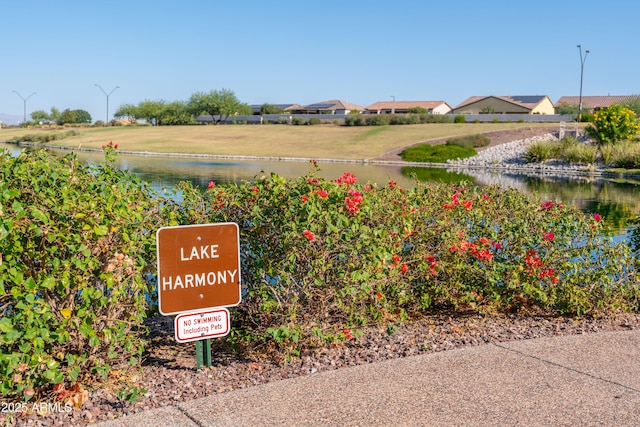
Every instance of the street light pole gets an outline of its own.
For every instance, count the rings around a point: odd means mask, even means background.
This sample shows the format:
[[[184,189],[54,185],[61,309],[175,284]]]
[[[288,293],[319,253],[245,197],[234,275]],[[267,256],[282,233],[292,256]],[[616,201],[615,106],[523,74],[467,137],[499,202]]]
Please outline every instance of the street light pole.
[[[586,58],[590,51],[586,49],[585,54],[583,58],[582,52],[581,45],[577,45],[578,48],[580,53],[581,68],[580,81],[579,107],[578,122],[581,122],[582,102],[582,97],[583,77],[584,66],[586,59]]]
[[[109,113],[109,97],[115,90],[119,88],[119,86],[114,87],[108,94],[99,84],[95,84],[104,94],[106,97],[106,117],[105,126],[108,126],[109,120],[108,121]]]
[[[24,115],[23,119],[23,123],[26,123],[26,104],[28,99],[34,95],[38,93],[34,92],[32,93],[26,98],[24,98],[21,94],[14,90],[13,92],[17,94],[23,101]]]

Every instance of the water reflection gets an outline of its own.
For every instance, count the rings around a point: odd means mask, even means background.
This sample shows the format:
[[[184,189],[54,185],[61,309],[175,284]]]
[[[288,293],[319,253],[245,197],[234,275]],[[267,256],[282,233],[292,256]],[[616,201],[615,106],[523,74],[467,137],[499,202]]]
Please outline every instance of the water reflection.
[[[640,181],[631,179],[626,180],[597,177],[557,176],[546,174],[530,174],[511,172],[501,172],[471,169],[463,170],[364,164],[326,163],[320,165],[319,175],[327,179],[335,179],[347,171],[354,173],[362,183],[369,182],[384,186],[391,180],[404,187],[413,187],[416,178],[422,181],[454,182],[466,181],[479,185],[497,185],[516,188],[528,194],[538,196],[544,200],[555,200],[568,205],[575,205],[584,212],[602,214],[614,234],[621,235],[635,227],[632,221],[640,215]],[[296,178],[309,172],[310,164],[303,162],[225,159],[183,157],[126,155],[119,153],[118,160],[120,167],[135,173],[157,190],[174,187],[179,181],[189,181],[204,188],[210,180],[219,183],[249,181],[260,175],[274,173],[289,178]],[[96,163],[105,160],[102,152],[78,152],[77,156],[82,161]],[[14,145],[0,144],[0,149],[6,148],[16,155],[22,150]],[[62,155],[68,152],[58,151]]]

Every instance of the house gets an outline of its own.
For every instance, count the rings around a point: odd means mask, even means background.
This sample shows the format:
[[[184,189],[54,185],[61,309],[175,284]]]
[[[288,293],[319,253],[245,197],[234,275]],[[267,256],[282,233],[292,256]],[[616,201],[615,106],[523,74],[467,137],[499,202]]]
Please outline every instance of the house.
[[[582,96],[582,111],[588,113],[592,113],[600,109],[608,107],[614,104],[624,104],[628,102],[640,100],[640,95],[609,96]],[[579,107],[580,101],[580,96],[563,96],[556,102],[555,107],[557,108],[563,106],[572,106]]]
[[[267,104],[273,107],[278,110],[283,112],[288,113],[296,109],[302,108],[300,104],[274,104],[266,103],[264,104],[255,104],[251,105],[252,113],[255,115],[260,115],[262,110],[263,105]]]
[[[345,101],[339,100],[329,100],[302,106],[302,107],[291,110],[291,113],[296,114],[340,114],[342,115],[354,112],[361,113],[364,111],[365,107]]]
[[[409,113],[409,110],[416,107],[424,108],[429,114],[446,114],[451,111],[451,107],[446,102],[442,101],[395,101],[391,102],[377,102],[369,106],[364,110],[364,114],[404,114]]]
[[[546,114],[551,115],[555,114],[555,109],[553,104],[549,97],[545,95],[535,95],[531,96],[474,96],[469,98],[456,107],[452,109],[451,113],[460,114]]]

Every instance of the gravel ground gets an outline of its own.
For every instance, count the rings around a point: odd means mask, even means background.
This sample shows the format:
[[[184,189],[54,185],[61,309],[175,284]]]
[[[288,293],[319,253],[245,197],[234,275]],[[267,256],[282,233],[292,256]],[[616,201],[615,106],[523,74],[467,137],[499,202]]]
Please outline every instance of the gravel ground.
[[[391,335],[378,328],[367,329],[361,337],[338,346],[319,349],[287,364],[281,365],[268,361],[239,359],[221,352],[213,352],[212,366],[195,370],[195,343],[177,344],[173,337],[173,323],[170,317],[157,317],[149,320],[152,333],[144,364],[131,382],[147,392],[133,403],[120,401],[114,391],[107,386],[91,391],[89,400],[79,409],[68,412],[49,412],[45,414],[28,414],[16,416],[9,424],[47,426],[81,426],[138,412],[175,404],[215,394],[288,378],[390,359],[500,342],[557,336],[637,329],[640,325],[640,314],[627,314],[595,319],[554,318],[530,316],[513,316],[451,315],[442,314],[428,317],[418,322],[401,326]]]

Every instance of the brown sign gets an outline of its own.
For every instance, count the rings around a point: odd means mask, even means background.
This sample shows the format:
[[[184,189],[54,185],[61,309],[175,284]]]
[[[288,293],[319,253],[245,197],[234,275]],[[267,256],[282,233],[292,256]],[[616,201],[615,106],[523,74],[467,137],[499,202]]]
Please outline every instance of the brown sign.
[[[159,312],[165,316],[189,311],[238,305],[241,299],[239,238],[239,229],[236,223],[218,223],[216,224],[194,225],[160,228],[157,232],[157,248],[158,270],[157,279]]]

